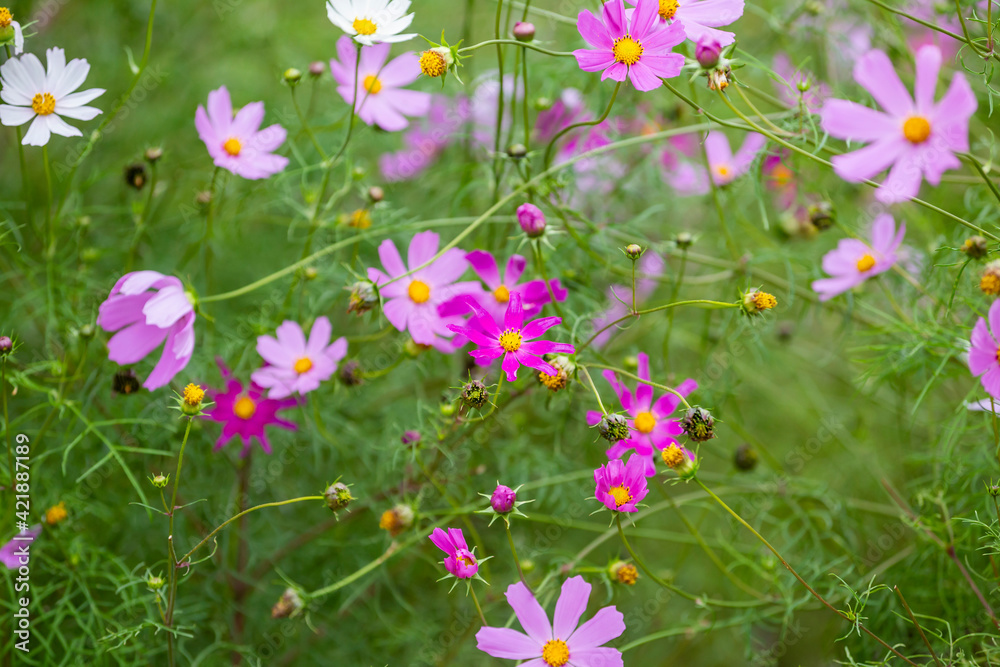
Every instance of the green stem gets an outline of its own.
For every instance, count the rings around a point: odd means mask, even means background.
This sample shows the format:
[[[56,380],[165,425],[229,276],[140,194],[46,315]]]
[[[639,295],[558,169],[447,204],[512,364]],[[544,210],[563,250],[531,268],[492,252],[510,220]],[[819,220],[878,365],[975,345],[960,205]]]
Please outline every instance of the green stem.
[[[602,116],[596,120],[576,123],[569,126],[560,131],[551,139],[546,148],[543,164],[544,168],[548,170],[550,166],[552,153],[556,142],[564,135],[571,131],[580,127],[599,125],[607,118],[615,102],[622,84],[621,80],[617,83],[610,101]]]
[[[577,354],[591,345],[594,340],[601,334],[611,328],[631,318],[677,307],[691,305],[705,307],[712,309],[721,308],[736,308],[740,307],[740,303],[726,302],[722,302],[711,300],[697,299],[699,300],[688,300],[671,303],[627,314],[608,324],[598,331],[593,334],[582,346],[577,349]]]
[[[487,626],[486,620],[474,589],[470,580],[469,585],[469,590],[471,594],[476,608],[480,618],[483,626]]]
[[[689,409],[692,407],[681,393],[671,387],[650,381],[622,369],[601,364],[589,363],[585,366],[579,366],[585,372],[588,367],[598,368],[611,371],[619,375],[621,375],[658,389],[668,392],[679,398],[685,407]]]
[[[500,188],[500,144],[503,120],[504,88],[503,82],[504,66],[503,41],[500,36],[503,0],[497,0],[494,31],[494,43],[496,47],[498,62],[498,92],[496,122],[494,142],[493,169],[494,174],[493,193],[492,200],[498,199]],[[516,96],[516,90],[511,94]]]
[[[564,317],[554,293],[553,289],[547,276],[540,241],[536,239],[532,245],[534,250],[539,272],[545,284],[554,310],[559,317]]]
[[[2,393],[2,402],[4,430],[7,450],[8,465],[10,480],[8,487],[11,497],[10,506],[14,506],[13,498],[15,494],[15,470],[13,453],[13,449],[9,425],[8,404],[6,384],[6,374],[7,356],[5,355],[0,362],[0,393]]]
[[[482,47],[495,44],[499,47],[502,45],[512,45],[532,50],[548,55],[560,57],[573,57],[573,52],[554,51],[540,47],[529,42],[523,42],[507,39],[492,39],[467,47],[459,49],[457,53],[462,54],[473,51]]]
[[[360,87],[358,80],[362,46],[356,43],[355,66],[354,78],[355,86],[349,120],[348,131],[341,147],[333,159],[335,163],[344,153],[351,139],[355,122],[358,91]],[[331,163],[327,168],[333,168]]]
[[[177,573],[178,561],[176,561],[173,543],[174,527],[177,493],[179,485],[184,453],[193,421],[193,417],[188,417],[188,422],[186,427],[178,457],[177,467],[175,473],[169,510],[168,545],[168,600],[165,625],[167,626],[168,656],[170,667],[174,667],[174,636],[172,632],[172,623],[176,600],[177,582]]]
[[[530,592],[531,589],[526,582],[511,533],[509,523],[505,517],[503,518],[507,537],[515,564],[521,581]]]
[[[578,370],[584,374],[601,410],[602,414],[608,414],[606,409],[601,399],[600,395],[586,366],[579,366]]]
[[[327,157],[324,151],[301,109],[295,93],[297,86],[291,84],[289,88],[293,106],[300,121],[302,128],[310,139],[314,147],[322,160],[326,161]],[[355,90],[355,97],[357,94],[357,87]],[[352,114],[353,112],[354,104],[352,104]],[[355,74],[355,79],[358,77]]]

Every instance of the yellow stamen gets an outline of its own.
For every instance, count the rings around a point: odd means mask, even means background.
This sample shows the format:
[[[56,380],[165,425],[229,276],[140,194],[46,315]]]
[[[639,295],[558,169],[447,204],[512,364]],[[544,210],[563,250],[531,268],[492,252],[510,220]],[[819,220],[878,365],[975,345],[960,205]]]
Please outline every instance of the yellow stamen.
[[[931,132],[931,127],[929,122],[926,118],[919,116],[911,116],[905,122],[903,126],[903,133],[906,139],[914,144],[920,144],[927,140]]]
[[[427,302],[430,298],[430,286],[419,280],[415,280],[410,283],[408,290],[408,297],[414,302],[419,304]]]
[[[504,350],[508,352],[516,352],[521,346],[523,339],[520,330],[508,329],[503,331],[499,338],[499,343]]]
[[[65,507],[65,502],[61,501],[56,505],[46,510],[45,515],[45,522],[49,525],[55,525],[67,518],[68,514]]]
[[[308,357],[304,357],[297,360],[292,368],[296,371],[295,372],[301,375],[309,371],[313,368],[313,362]]]
[[[376,24],[369,19],[365,18],[359,18],[354,20],[353,25],[354,30],[360,35],[369,35],[374,34],[377,30]]]
[[[986,294],[995,296],[1000,294],[1000,276],[993,273],[986,273],[981,277],[980,286],[981,291]]]
[[[657,421],[655,417],[649,412],[642,412],[635,417],[634,422],[635,427],[639,432],[647,434],[651,432],[655,428]]]
[[[41,93],[33,96],[32,103],[32,108],[35,113],[42,116],[54,114],[56,102],[53,96],[49,93]]]
[[[459,560],[466,566],[472,566],[477,564],[474,558],[470,556],[462,556]]]
[[[676,468],[682,464],[686,458],[681,448],[676,445],[671,444],[661,452],[661,457],[665,464],[672,469]]]
[[[725,165],[719,165],[714,168],[718,176],[723,179],[727,178],[731,172],[729,166]]]
[[[419,61],[420,68],[423,74],[429,77],[439,77],[446,73],[448,67],[447,62],[442,54],[434,50],[428,50],[421,53]]]
[[[636,583],[638,576],[637,570],[635,566],[631,564],[623,564],[616,571],[616,577],[619,582],[626,585],[633,585]]]
[[[185,404],[194,407],[199,405],[204,398],[205,392],[202,388],[197,385],[191,383],[184,388],[182,397]]]
[[[493,293],[495,300],[499,303],[506,303],[509,301],[510,295],[508,288],[504,285],[500,285]]]
[[[612,48],[612,51],[616,61],[628,65],[633,65],[639,61],[643,53],[644,49],[642,44],[627,35],[615,41]]]
[[[541,384],[552,391],[559,391],[567,386],[568,377],[562,373],[555,375],[549,375],[539,370],[538,375],[538,379]]]
[[[626,504],[632,500],[629,487],[619,485],[610,488],[608,492],[614,500],[618,508]]]
[[[256,405],[253,400],[248,397],[243,396],[234,404],[233,411],[238,418],[245,420],[252,418],[256,411]]]
[[[758,310],[768,310],[774,308],[777,304],[776,298],[767,292],[755,291],[752,298],[754,304]]]
[[[673,19],[680,5],[678,0],[659,0],[659,15],[663,20],[668,21]]]
[[[876,262],[875,258],[871,254],[866,254],[856,262],[856,266],[859,272],[865,272],[871,269],[875,266]]]
[[[4,7],[0,7],[0,29],[5,29],[9,27],[13,19],[12,15],[8,8]]]
[[[543,647],[542,658],[544,662],[552,667],[561,667],[569,661],[569,648],[565,641],[558,639],[554,639],[546,642]]]
[[[235,157],[240,154],[242,147],[240,140],[234,137],[229,138],[223,145],[224,150],[230,155]]]
[[[373,75],[367,75],[363,81],[363,87],[369,94],[374,95],[379,93],[382,87],[381,83],[377,77]]]

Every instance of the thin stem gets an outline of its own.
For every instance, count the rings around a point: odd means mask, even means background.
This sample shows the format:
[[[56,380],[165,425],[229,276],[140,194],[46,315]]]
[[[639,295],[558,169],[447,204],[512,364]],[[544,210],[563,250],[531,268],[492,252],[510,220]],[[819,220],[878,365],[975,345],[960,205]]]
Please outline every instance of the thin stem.
[[[509,523],[505,517],[504,520],[505,530],[516,567],[521,581],[530,592],[531,589],[526,582],[516,550],[510,529]]]
[[[672,287],[670,297],[670,301],[675,301],[684,279],[688,254],[686,248],[683,248],[677,278]],[[666,331],[664,335],[663,351],[664,363],[669,368],[669,356],[670,342],[674,318],[676,311],[672,309],[668,312],[668,318]]]
[[[668,386],[653,382],[619,368],[600,364],[589,363],[585,366],[578,367],[585,372],[588,367],[610,370],[615,373],[629,378],[658,389],[669,392],[678,398],[688,410],[692,407],[688,402],[683,394]]]
[[[724,302],[700,299],[698,300],[688,300],[671,303],[640,311],[635,311],[619,318],[611,322],[598,331],[593,334],[581,347],[577,348],[577,354],[591,345],[598,336],[609,329],[631,318],[677,307],[691,305],[705,307],[713,309],[718,308],[736,308],[740,307],[740,303]]]
[[[487,623],[481,607],[474,589],[470,581],[469,586],[469,590],[473,599],[476,608],[480,618],[483,626],[487,626]]]
[[[493,169],[494,174],[493,193],[493,201],[498,198],[500,187],[500,144],[503,120],[504,87],[503,83],[504,67],[503,41],[500,36],[503,0],[497,0],[494,31],[494,42],[496,46],[498,65],[498,89],[496,123],[494,142]],[[512,94],[516,97],[516,89]]]
[[[943,665],[914,615],[906,601],[901,591],[897,585],[893,587],[899,598],[903,606],[921,637],[923,641],[928,648],[935,662],[939,667],[943,667]]]
[[[540,241],[536,239],[532,245],[534,250],[539,272],[544,282],[554,310],[559,317],[564,317],[556,298],[552,287],[546,273],[543,255]]]
[[[168,600],[165,625],[167,626],[168,656],[170,666],[174,667],[174,649],[173,645],[174,637],[171,629],[176,600],[177,582],[177,563],[173,544],[174,524],[177,494],[179,485],[184,453],[194,418],[189,417],[179,453],[173,484],[171,501],[168,513],[169,520],[168,535]]]
[[[964,158],[971,163],[989,188],[996,199],[1000,202],[1000,190],[998,187],[988,175],[979,161],[976,157],[970,154],[961,154],[960,156]]]
[[[320,157],[326,162],[327,156],[319,142],[301,109],[295,93],[297,85],[290,85],[289,88],[294,108],[302,126],[302,128],[307,134]],[[355,102],[352,106],[352,116],[354,107],[356,103],[357,87],[355,89]],[[357,75],[354,76],[356,81]]]
[[[2,404],[4,429],[6,444],[10,482],[7,488],[12,496],[15,494],[15,468],[14,463],[13,450],[9,425],[8,404],[6,384],[6,372],[7,358],[6,354],[0,362],[0,394],[2,394]],[[13,498],[8,506],[14,506]]]
[[[560,57],[573,57],[573,52],[554,51],[541,47],[529,42],[523,42],[507,39],[494,39],[484,41],[471,46],[462,48],[458,50],[458,54],[464,54],[473,51],[482,47],[495,44],[499,46],[504,45],[512,45],[536,51],[548,55]]]
[[[599,393],[597,390],[592,378],[589,373],[586,366],[578,366],[579,370],[584,374],[601,410],[602,414],[607,414],[607,411],[602,401]]]
[[[622,84],[620,80],[617,83],[610,101],[602,116],[596,120],[581,122],[570,125],[559,132],[551,139],[546,148],[543,165],[546,170],[550,168],[552,153],[556,143],[562,136],[575,129],[581,127],[599,125],[607,118],[615,102]]]
[[[344,153],[349,143],[353,133],[353,128],[355,124],[358,90],[360,87],[358,80],[362,45],[356,44],[354,83],[354,91],[349,120],[348,130],[343,143],[341,147],[333,159],[335,163]],[[327,166],[328,170],[332,168],[332,164]]]

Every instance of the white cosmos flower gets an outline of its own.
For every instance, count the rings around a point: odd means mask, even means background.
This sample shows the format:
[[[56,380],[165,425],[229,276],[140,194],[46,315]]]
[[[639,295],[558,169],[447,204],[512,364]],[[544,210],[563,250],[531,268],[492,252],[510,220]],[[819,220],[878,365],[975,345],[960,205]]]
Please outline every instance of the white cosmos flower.
[[[328,19],[346,33],[353,36],[356,42],[368,46],[385,42],[402,42],[414,37],[415,33],[399,34],[412,23],[413,13],[405,14],[411,5],[410,0],[327,0]]]
[[[85,80],[90,68],[85,59],[75,59],[67,64],[64,49],[51,48],[46,51],[48,69],[47,73],[36,55],[29,54],[7,60],[0,68],[0,101],[0,125],[17,126],[33,121],[22,141],[24,145],[45,146],[53,133],[67,137],[83,135],[79,129],[66,123],[62,117],[86,121],[92,119],[103,111],[85,105],[103,93],[105,89],[93,89],[73,93]]]
[[[12,36],[14,46],[13,55],[19,55],[23,52],[24,40],[23,32],[19,23],[13,19],[12,15],[7,7],[0,6],[0,43],[4,43],[9,42]]]

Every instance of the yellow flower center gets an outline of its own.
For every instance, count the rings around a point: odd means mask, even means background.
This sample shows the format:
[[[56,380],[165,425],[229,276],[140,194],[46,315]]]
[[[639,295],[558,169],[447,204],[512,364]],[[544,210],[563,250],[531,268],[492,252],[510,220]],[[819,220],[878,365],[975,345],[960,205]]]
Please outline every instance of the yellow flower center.
[[[632,65],[638,62],[644,51],[642,44],[627,35],[615,41],[612,48],[612,51],[616,61],[628,65]]]
[[[371,216],[367,209],[358,209],[353,212],[350,217],[348,222],[348,226],[359,229],[366,229],[370,227],[372,222]]]
[[[609,493],[615,501],[617,507],[620,507],[626,504],[632,500],[629,487],[628,488],[620,485],[609,488]]]
[[[433,50],[426,50],[420,56],[419,63],[422,73],[429,77],[441,77],[447,70],[447,62],[443,55]]]
[[[758,291],[753,294],[753,302],[758,310],[768,310],[773,308],[777,305],[777,301],[775,297],[768,293]]]
[[[304,357],[297,360],[292,368],[296,371],[295,372],[301,375],[309,371],[313,368],[313,363],[310,358]]]
[[[10,26],[13,19],[12,15],[8,8],[4,7],[0,7],[0,29],[5,29]]]
[[[673,469],[679,466],[684,462],[685,456],[682,450],[676,445],[671,444],[661,452],[661,457],[665,464],[672,469]]]
[[[197,385],[191,383],[184,388],[182,396],[184,403],[192,407],[197,406],[202,402],[205,392],[202,388]]]
[[[45,513],[45,522],[49,525],[55,525],[67,518],[68,514],[65,507],[65,502],[61,501],[55,506],[49,508]]]
[[[516,352],[521,346],[523,339],[520,330],[508,329],[503,331],[499,338],[499,344],[508,352]]]
[[[635,417],[634,422],[635,427],[639,432],[647,434],[653,431],[657,422],[655,417],[649,412],[642,412]]]
[[[1000,295],[1000,276],[993,273],[986,273],[981,277],[980,288],[983,293],[990,295]]]
[[[55,110],[56,101],[50,93],[41,93],[33,96],[32,103],[32,108],[36,114],[44,116],[53,114]]]
[[[377,30],[376,24],[369,19],[365,18],[359,18],[354,20],[353,25],[354,30],[360,35],[369,35],[374,34]]]
[[[719,165],[715,167],[716,174],[721,178],[727,178],[731,172],[729,166],[725,165]]]
[[[996,356],[997,361],[1000,362],[1000,348],[998,348],[998,349],[995,356]]]
[[[240,154],[242,147],[240,140],[234,137],[229,138],[223,145],[224,150],[230,155],[235,157]]]
[[[372,95],[378,94],[382,87],[382,85],[378,78],[374,75],[367,75],[363,81],[363,86],[368,93]]]
[[[411,300],[416,303],[426,303],[430,298],[430,286],[419,280],[413,280],[408,287],[408,295]]]
[[[630,564],[625,564],[617,569],[616,576],[618,581],[623,584],[629,585],[633,585],[637,582],[638,574],[634,565]]]
[[[508,288],[504,285],[500,285],[494,292],[493,295],[495,299],[499,303],[506,303],[509,301],[510,295]]]
[[[787,185],[793,180],[793,173],[786,166],[779,164],[771,170],[771,178],[778,187],[782,187]]]
[[[914,144],[920,144],[927,140],[931,132],[931,127],[929,122],[926,118],[919,116],[911,116],[905,122],[903,126],[903,133],[906,139]]]
[[[382,529],[392,532],[398,530],[401,525],[398,514],[393,510],[390,509],[383,512],[380,518],[379,527]]]
[[[471,556],[463,556],[459,559],[466,567],[476,565],[476,560]]]
[[[663,20],[668,21],[673,19],[680,5],[678,0],[659,0],[659,15]]]
[[[554,639],[546,642],[543,647],[542,658],[544,662],[552,667],[561,667],[567,663],[569,659],[569,648],[565,641],[558,639]]]
[[[869,270],[875,266],[876,262],[875,258],[871,254],[866,254],[856,262],[856,266],[859,272],[865,272]]]
[[[555,375],[550,375],[540,371],[538,373],[538,379],[541,384],[552,391],[559,391],[567,386],[567,376],[562,373]]]
[[[248,397],[243,396],[234,404],[233,411],[236,416],[241,419],[246,420],[250,419],[256,413],[256,405],[253,400]]]

